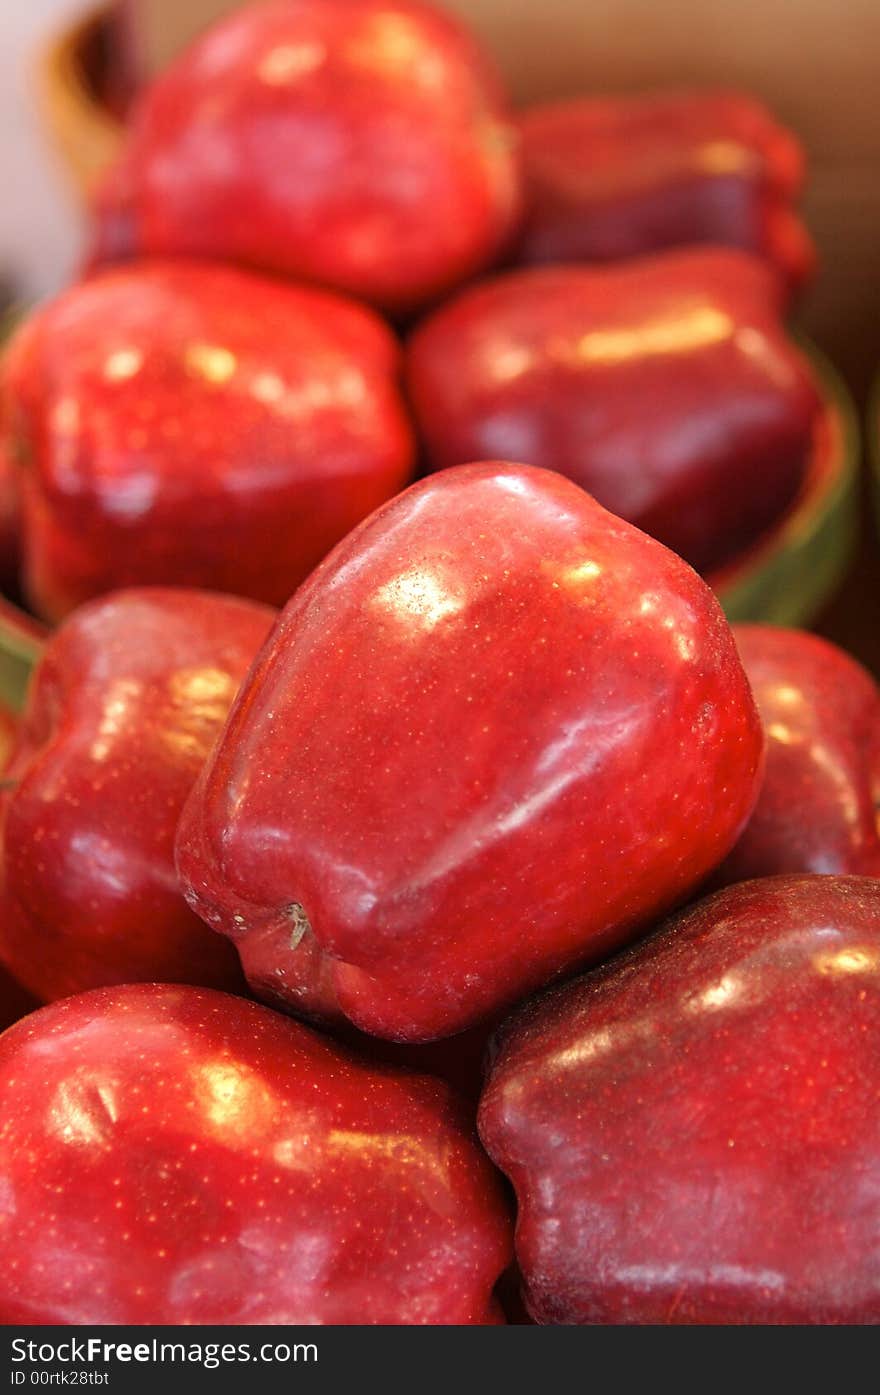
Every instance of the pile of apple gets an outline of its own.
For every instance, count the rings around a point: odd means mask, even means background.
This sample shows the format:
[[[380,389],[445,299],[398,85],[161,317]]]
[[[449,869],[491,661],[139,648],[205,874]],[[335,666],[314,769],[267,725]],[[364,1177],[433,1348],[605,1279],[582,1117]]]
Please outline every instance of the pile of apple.
[[[497,1323],[517,1286],[537,1323],[880,1322],[880,692],[853,659],[809,634],[728,624],[708,580],[786,511],[804,479],[820,400],[808,364],[785,332],[785,308],[812,271],[811,245],[794,209],[803,163],[796,142],[751,99],[729,93],[563,103],[511,117],[490,63],[457,21],[414,0],[288,0],[248,8],[207,33],[138,99],[122,158],[99,195],[88,274],[21,326],[0,368],[2,451],[29,606],[51,625],[9,752],[0,789],[0,1017],[0,1201],[0,1320],[9,1323]]]

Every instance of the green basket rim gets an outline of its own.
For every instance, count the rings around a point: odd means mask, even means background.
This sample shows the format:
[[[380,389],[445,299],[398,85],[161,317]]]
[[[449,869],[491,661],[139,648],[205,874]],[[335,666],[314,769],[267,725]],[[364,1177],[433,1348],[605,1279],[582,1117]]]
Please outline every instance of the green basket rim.
[[[797,340],[822,394],[826,419],[837,436],[833,466],[814,497],[800,498],[788,516],[756,548],[752,557],[709,578],[731,622],[750,620],[785,625],[807,625],[837,587],[854,555],[858,531],[858,488],[862,450],[862,437],[858,412],[848,386],[823,352],[802,336]]]

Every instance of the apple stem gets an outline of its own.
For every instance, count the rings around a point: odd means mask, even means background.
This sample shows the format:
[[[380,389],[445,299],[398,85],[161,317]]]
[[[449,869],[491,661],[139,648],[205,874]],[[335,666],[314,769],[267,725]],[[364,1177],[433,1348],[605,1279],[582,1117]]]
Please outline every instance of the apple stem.
[[[291,904],[287,910],[287,914],[292,924],[289,946],[291,950],[296,949],[307,931],[311,930],[309,919],[302,905],[297,902]]]

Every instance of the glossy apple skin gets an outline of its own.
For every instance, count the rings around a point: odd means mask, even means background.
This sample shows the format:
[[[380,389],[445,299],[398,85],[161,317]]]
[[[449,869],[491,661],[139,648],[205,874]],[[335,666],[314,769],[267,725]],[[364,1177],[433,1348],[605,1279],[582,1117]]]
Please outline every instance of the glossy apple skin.
[[[526,199],[525,221],[516,256],[523,263],[611,261],[694,244],[730,245],[764,258],[791,292],[801,288],[815,270],[814,246],[794,207],[804,181],[804,153],[798,141],[750,94],[722,90],[695,90],[555,102],[526,109],[519,120]]]
[[[275,612],[256,604],[213,594],[156,588],[123,592],[80,609],[52,636],[37,667],[0,798],[0,959],[39,999],[48,1000],[96,986],[146,980],[185,982],[232,988],[243,987],[236,955],[187,908],[176,881],[173,848],[178,816],[249,666],[272,624]]]
[[[562,475],[490,461],[442,473],[414,486],[352,533],[293,598],[260,656],[180,820],[177,865],[188,899],[210,925],[233,938],[256,996],[329,1022],[344,1017],[375,1036],[416,1041],[451,1035],[479,1022],[571,966],[600,958],[628,938],[658,909],[682,898],[729,849],[753,804],[763,751],[760,726],[728,626],[712,593],[678,558],[605,511]]]
[[[511,1256],[511,1226],[500,1181],[475,1140],[471,1113],[440,1081],[366,1064],[313,1031],[260,1005],[205,990],[156,984],[93,991],[52,1005],[0,1037],[0,1072],[4,1101],[0,1129],[0,1196],[15,1198],[15,1210],[0,1214],[0,1258],[4,1275],[0,1320],[6,1323],[402,1324],[489,1323],[501,1320],[491,1290]]]
[[[541,1323],[690,1323],[827,1324],[880,1322],[880,1139],[876,1125],[880,1050],[880,884],[874,879],[805,875],[743,882],[695,905],[648,941],[523,1009],[502,1032],[480,1112],[480,1132],[489,1153],[513,1181],[519,1200],[516,1246],[531,1314]]]
[[[704,573],[737,556],[780,516],[796,494],[808,462],[819,399],[806,364],[787,337],[778,317],[778,297],[771,271],[750,257],[723,249],[670,253],[604,269],[578,266],[540,268],[507,274],[467,290],[427,319],[409,341],[407,371],[410,394],[431,467],[438,469],[476,459],[500,456],[558,470],[592,493],[605,507],[653,535]]]
[[[189,585],[281,605],[325,553],[354,525],[407,483],[414,465],[411,432],[398,389],[399,347],[390,332],[370,311],[326,292],[280,284],[234,268],[161,261],[110,270],[68,290],[29,320],[12,343],[0,379],[6,435],[28,463],[22,474],[25,586],[34,608],[55,621],[92,596],[133,584]]]
[[[213,257],[335,287],[392,313],[409,313],[488,265],[512,234],[521,210],[521,183],[514,130],[493,68],[470,34],[451,15],[409,0],[289,0],[249,7],[215,25],[151,84],[134,110],[122,162],[98,197],[95,258],[180,253]]]
[[[755,625],[734,626],[737,644],[765,729],[767,759],[761,793],[743,834],[712,880],[716,886],[762,876],[794,872],[843,873],[880,877],[880,832],[877,827],[880,804],[880,691],[869,673],[836,645],[806,632]]]

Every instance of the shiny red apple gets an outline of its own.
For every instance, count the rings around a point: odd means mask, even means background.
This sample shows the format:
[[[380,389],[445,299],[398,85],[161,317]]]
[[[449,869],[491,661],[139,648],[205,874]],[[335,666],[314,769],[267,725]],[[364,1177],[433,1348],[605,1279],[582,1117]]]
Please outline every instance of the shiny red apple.
[[[516,253],[519,261],[532,263],[617,260],[678,246],[709,244],[734,246],[764,258],[791,291],[799,289],[814,271],[815,250],[795,207],[804,179],[804,153],[797,139],[751,94],[730,90],[697,89],[607,97],[576,98],[535,106],[523,112],[519,120],[526,192],[526,219]]]
[[[44,1009],[0,1037],[0,1267],[0,1322],[55,1324],[482,1324],[501,1320],[491,1291],[510,1258],[510,1221],[498,1178],[476,1143],[470,1113],[444,1085],[427,1077],[368,1065],[311,1030],[252,1002],[187,987],[137,985],[79,995]]]
[[[188,909],[178,888],[172,856],[179,812],[215,740],[248,667],[270,628],[274,613],[265,607],[222,595],[155,588],[120,593],[83,607],[50,638],[35,673],[0,795],[0,960],[36,995],[46,1001],[95,986],[150,979],[238,988],[242,983],[235,951]]]
[[[572,478],[610,510],[650,533],[705,573],[736,556],[782,514],[797,492],[809,460],[818,399],[807,365],[782,328],[775,278],[765,265],[736,251],[710,249],[672,253],[605,268],[578,266],[540,268],[503,275],[464,292],[427,319],[410,340],[407,370],[412,401],[431,465],[436,469],[476,459],[500,457],[552,468]]]
[[[830,642],[804,632],[757,625],[734,626],[737,644],[765,728],[767,759],[761,795],[741,837],[713,880],[722,883],[787,872],[848,873],[880,877],[880,691],[871,676],[852,658]]]
[[[490,1016],[555,975],[606,954],[637,932],[651,915],[686,895],[728,851],[754,803],[762,756],[760,723],[726,622],[711,591],[681,560],[601,507],[560,474],[492,461],[441,473],[414,486],[351,533],[292,599],[256,664],[180,821],[177,866],[190,904],[238,947],[249,983],[258,996],[322,1020],[348,1019],[375,1036],[418,1041],[452,1034]]]
[[[854,1324],[880,1322],[880,1129],[880,882],[872,879],[805,875],[741,883],[697,904],[639,947],[523,1008],[503,1031],[480,1111],[480,1136],[516,1188],[519,1203],[516,1246],[531,1315],[544,1323]]]
[[[97,203],[96,259],[149,254],[191,254],[227,260],[338,288],[394,313],[412,311],[488,265],[512,234],[520,211],[521,187],[514,132],[494,69],[469,32],[453,17],[418,0],[287,0],[248,7],[216,24],[150,85],[135,108],[120,168],[113,172]]]
[[[354,525],[408,482],[413,462],[412,436],[397,386],[399,350],[390,332],[370,311],[329,293],[283,285],[230,267],[168,262],[117,268],[71,288],[32,317],[13,340],[0,379],[4,428],[24,466],[22,472],[25,587],[37,611],[55,620],[90,597],[128,585],[167,584],[204,587],[281,605],[327,551]]]

